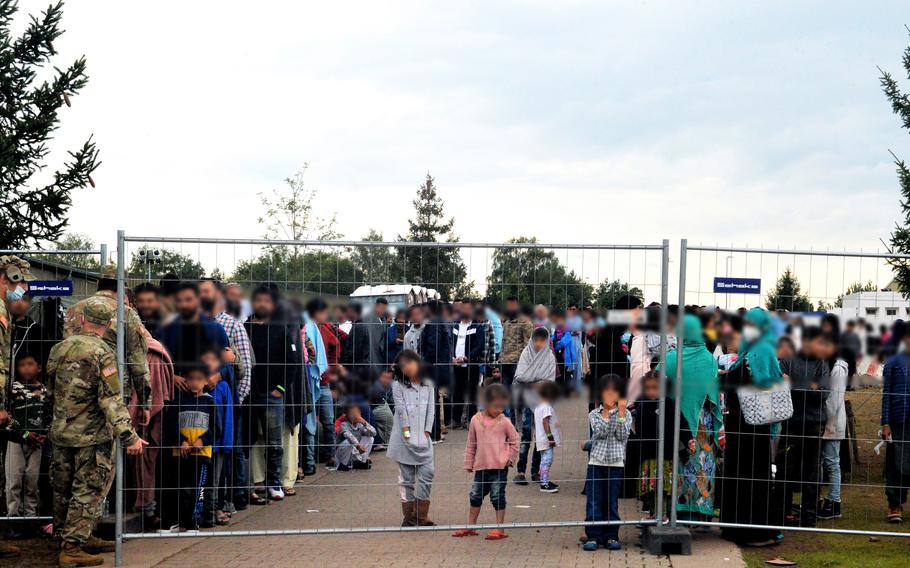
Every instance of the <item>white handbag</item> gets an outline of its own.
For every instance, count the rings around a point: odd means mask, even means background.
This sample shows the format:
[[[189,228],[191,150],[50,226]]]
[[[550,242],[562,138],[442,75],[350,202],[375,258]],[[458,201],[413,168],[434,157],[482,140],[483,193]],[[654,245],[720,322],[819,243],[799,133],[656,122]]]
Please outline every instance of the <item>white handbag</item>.
[[[764,390],[753,386],[738,387],[737,392],[743,417],[746,423],[753,426],[768,425],[789,419],[793,414],[793,404],[790,389],[790,384],[788,380],[784,380]]]

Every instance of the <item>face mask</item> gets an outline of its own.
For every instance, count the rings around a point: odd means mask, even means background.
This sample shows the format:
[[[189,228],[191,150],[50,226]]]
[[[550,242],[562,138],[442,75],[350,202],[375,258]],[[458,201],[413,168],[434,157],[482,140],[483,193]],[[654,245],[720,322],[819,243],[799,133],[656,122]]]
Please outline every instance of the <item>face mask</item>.
[[[25,289],[17,285],[13,290],[7,290],[6,295],[6,299],[9,301],[16,301],[20,300],[24,297],[25,293]]]
[[[712,342],[716,341],[717,335],[717,333],[715,329],[707,329],[704,333],[707,338]]]
[[[753,343],[758,340],[761,334],[760,330],[754,326],[744,326],[742,334],[743,339],[748,343]]]

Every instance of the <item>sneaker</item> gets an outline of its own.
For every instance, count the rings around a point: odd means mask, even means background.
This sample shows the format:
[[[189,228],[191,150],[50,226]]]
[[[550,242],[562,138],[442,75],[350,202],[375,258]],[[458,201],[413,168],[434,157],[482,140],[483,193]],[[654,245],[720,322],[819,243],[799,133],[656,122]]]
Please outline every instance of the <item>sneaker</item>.
[[[546,493],[557,493],[559,490],[559,486],[549,481],[548,483],[540,485],[540,491]]]
[[[528,481],[524,473],[520,473],[515,476],[514,483],[517,485],[524,486],[528,485]]]
[[[282,501],[285,497],[284,491],[280,488],[270,488],[268,491],[269,499],[273,501]]]
[[[599,546],[596,540],[588,540],[582,544],[582,549],[585,551],[596,551],[599,547]]]
[[[616,540],[611,539],[609,540],[608,540],[605,546],[606,550],[617,551],[622,549],[622,548],[621,544]]]
[[[900,507],[889,507],[889,511],[887,516],[887,520],[889,523],[896,524],[902,523],[903,521]]]
[[[368,459],[365,463],[356,459],[353,463],[353,469],[358,470],[370,470],[372,467],[372,461]]]
[[[532,474],[531,477],[531,481],[536,483],[540,481],[540,479],[538,474]]]
[[[841,510],[841,503],[825,499],[819,509],[817,516],[817,520],[828,520],[837,519],[842,517]]]
[[[309,465],[305,468],[304,472],[304,476],[312,476],[316,474],[316,469],[315,465]]]
[[[335,470],[335,471],[342,472],[346,472],[351,470],[352,468],[349,466],[343,464],[339,464]]]

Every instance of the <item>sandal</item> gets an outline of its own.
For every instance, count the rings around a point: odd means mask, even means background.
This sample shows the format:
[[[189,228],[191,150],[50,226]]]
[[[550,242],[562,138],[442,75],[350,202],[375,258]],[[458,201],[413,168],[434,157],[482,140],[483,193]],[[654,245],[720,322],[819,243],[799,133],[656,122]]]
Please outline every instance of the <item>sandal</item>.
[[[283,493],[284,491],[285,496],[293,496],[297,494],[297,490],[292,487],[288,488],[283,488]]]
[[[264,505],[268,504],[268,501],[254,492],[251,492],[249,498],[249,503],[253,505]]]
[[[224,526],[230,524],[231,517],[224,512],[218,511],[220,512],[216,512],[216,517],[215,524],[220,526]]]
[[[479,533],[477,531],[469,529],[459,529],[450,536],[458,538],[473,536],[478,536]]]
[[[484,539],[490,541],[497,540],[501,540],[509,537],[502,531],[498,529],[493,529],[495,530],[490,531]]]

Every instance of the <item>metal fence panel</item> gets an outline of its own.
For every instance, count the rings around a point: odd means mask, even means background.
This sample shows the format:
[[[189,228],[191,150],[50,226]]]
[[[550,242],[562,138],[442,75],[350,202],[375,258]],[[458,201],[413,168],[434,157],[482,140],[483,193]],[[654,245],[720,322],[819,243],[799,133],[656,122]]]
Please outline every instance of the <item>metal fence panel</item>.
[[[21,480],[14,485],[23,493],[13,502],[19,505],[19,511],[9,511],[6,490],[6,477],[12,474],[4,469],[8,438],[27,431],[34,405],[25,404],[28,387],[18,380],[17,371],[21,364],[30,367],[29,372],[36,370],[39,383],[44,384],[43,374],[48,352],[63,336],[63,322],[65,310],[83,298],[94,295],[100,274],[99,270],[107,256],[107,245],[103,245],[97,250],[63,250],[17,249],[0,250],[0,255],[15,255],[29,262],[31,271],[36,280],[25,298],[9,304],[13,337],[6,400],[13,421],[4,427],[7,435],[0,445],[0,516],[0,525],[8,525],[12,532],[21,532],[26,524],[52,522],[49,473],[50,452],[48,443],[44,445],[42,462],[37,480],[39,499],[37,503],[25,503],[30,500],[26,486],[30,483],[20,471]],[[37,510],[37,514],[26,514],[22,512],[33,507]],[[27,360],[34,357],[37,367],[31,367]]]
[[[654,360],[664,360],[667,349],[666,333],[669,260],[667,241],[654,245],[580,245],[529,243],[426,243],[347,241],[276,241],[264,239],[207,239],[129,236],[118,233],[118,295],[126,299],[128,289],[146,281],[205,281],[203,275],[237,285],[245,301],[251,291],[268,282],[280,295],[281,308],[296,314],[314,297],[326,301],[330,308],[360,305],[364,313],[374,312],[377,298],[383,297],[395,314],[437,298],[455,302],[455,309],[484,319],[482,306],[454,300],[483,298],[498,307],[514,296],[525,306],[541,305],[560,312],[577,303],[579,323],[588,316],[581,312],[585,306],[611,307],[611,301],[631,291],[660,305],[653,335],[659,339]],[[330,512],[324,509],[306,518],[275,518],[270,529],[240,530],[224,527],[208,530],[146,532],[124,528],[125,513],[136,494],[136,485],[124,476],[121,460],[117,465],[117,562],[121,564],[124,539],[328,534],[391,531],[453,530],[465,527],[465,499],[472,484],[470,476],[450,478],[450,472],[463,470],[462,457],[466,442],[464,433],[451,429],[445,443],[436,447],[434,494],[443,495],[444,506],[435,508],[436,526],[399,527],[382,520],[390,508],[399,508],[398,479],[373,475],[349,476],[337,471],[313,484],[296,484],[297,500],[327,504],[326,495],[335,495]],[[432,402],[438,416],[448,419],[471,418],[481,385],[500,370],[507,385],[515,363],[493,355],[496,339],[491,332],[491,343],[478,358],[428,360],[429,372],[448,391],[441,401]],[[556,455],[578,454],[580,445],[589,438],[585,400],[577,396],[561,403],[569,419],[559,421],[563,439]],[[349,399],[371,413],[374,405],[362,403],[363,385],[351,377],[369,377],[371,387],[376,375],[393,362],[391,357],[376,362],[369,353],[344,361],[348,375],[331,384],[347,384]],[[582,511],[545,510],[530,515],[510,509],[509,516],[519,518],[498,527],[521,528],[586,525]],[[470,328],[462,330],[432,319],[422,330],[445,329],[452,352],[468,351]],[[268,441],[269,421],[259,416],[265,438],[247,437],[236,446],[252,456],[277,441]],[[400,320],[380,324],[390,349],[402,343]],[[314,453],[333,447],[333,439],[305,432],[300,434]],[[321,417],[332,404],[324,399],[318,404],[312,400],[288,405]],[[576,467],[553,481],[565,482],[571,491],[580,489],[585,477]],[[349,329],[356,349],[371,331],[364,320]],[[267,404],[253,396],[237,408],[267,414]],[[654,524],[653,520],[635,518],[596,524]],[[117,345],[121,371],[125,371],[125,344]],[[257,356],[254,369],[262,371],[272,364]],[[180,449],[162,442],[159,447],[163,455]],[[523,403],[513,399],[510,404],[513,419]],[[661,515],[665,506],[660,494],[655,505]],[[221,488],[233,493],[236,477]],[[568,376],[566,365],[559,365],[560,377]],[[585,327],[579,328],[579,339],[585,343]],[[120,339],[126,336],[121,317]],[[246,302],[238,307],[246,318]],[[488,523],[479,523],[476,528],[494,527]],[[284,440],[282,446],[302,445]],[[165,484],[165,491],[179,488]],[[174,356],[175,364],[187,363]],[[435,427],[432,437],[442,436]],[[296,315],[284,321],[299,321]]]
[[[786,337],[776,345],[784,373],[789,375],[795,411],[791,419],[774,426],[750,426],[744,422],[735,385],[736,367],[729,355],[721,359],[721,410],[726,444],[717,451],[716,474],[710,489],[715,492],[717,515],[692,515],[692,495],[685,493],[706,476],[702,454],[675,465],[670,524],[719,527],[732,538],[744,542],[774,539],[778,531],[817,532],[877,536],[910,536],[899,524],[888,525],[883,512],[890,501],[900,515],[901,492],[906,495],[906,478],[895,477],[892,459],[896,445],[881,440],[882,405],[892,395],[883,392],[882,369],[887,358],[902,350],[899,339],[889,331],[893,323],[910,317],[910,304],[893,282],[892,267],[910,257],[880,252],[789,251],[747,247],[690,245],[683,239],[680,264],[680,305],[699,306],[703,312],[740,314],[757,305],[771,313],[775,336]],[[740,334],[729,324],[738,318],[718,317],[719,343],[728,342],[726,353],[735,353]],[[831,377],[839,378],[841,365],[848,367],[846,388],[831,386]],[[694,435],[682,436],[677,426],[672,443],[681,450]],[[678,401],[686,378],[680,357],[676,381]],[[829,338],[836,336],[839,350],[832,354]],[[830,416],[846,420],[842,441],[839,423]],[[831,364],[817,359],[831,354]],[[837,500],[838,511],[826,504]],[[725,375],[725,364],[735,368]],[[676,336],[682,335],[681,317]]]

